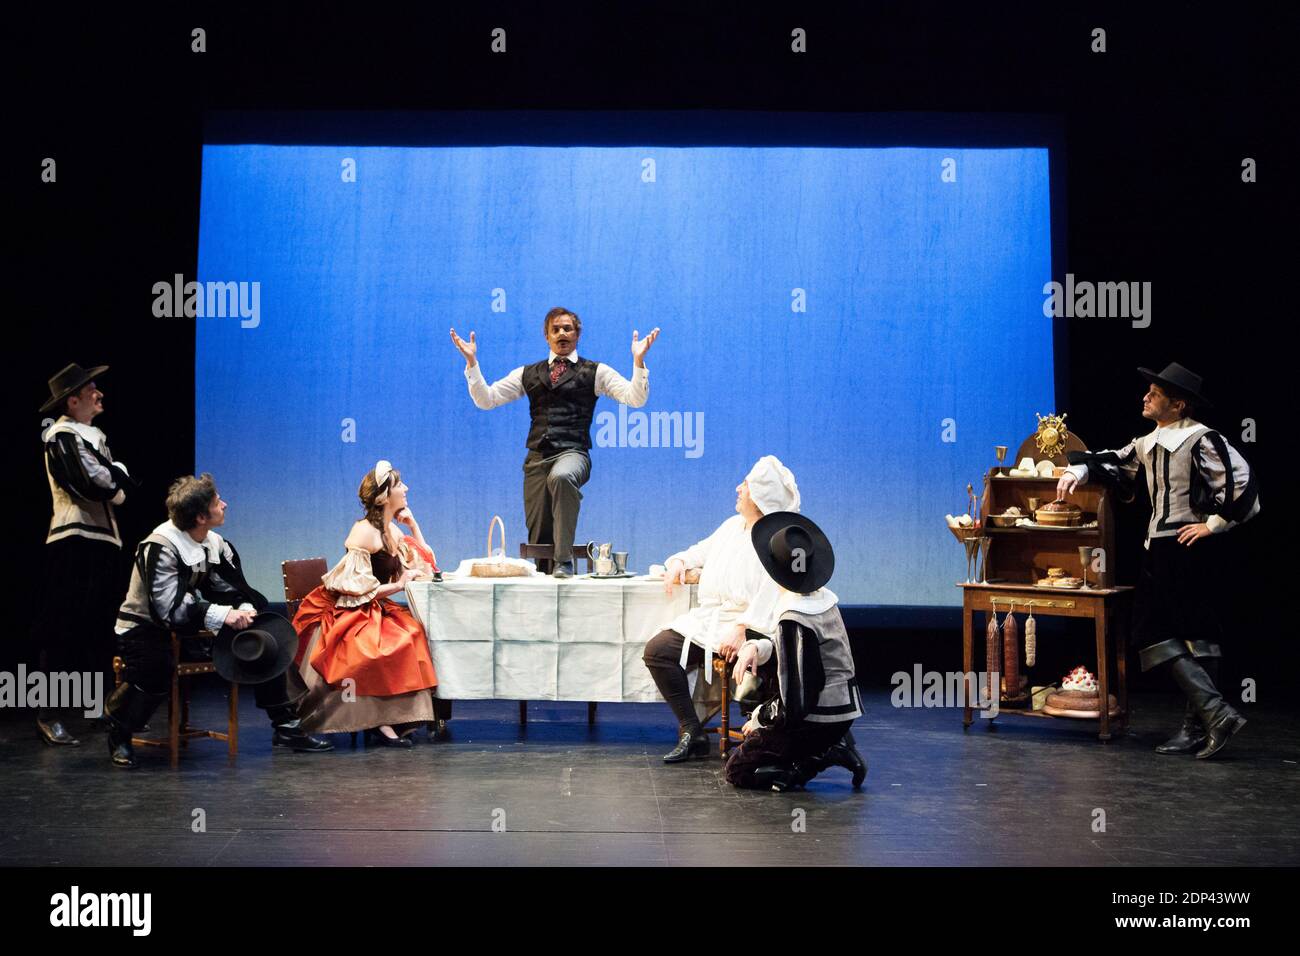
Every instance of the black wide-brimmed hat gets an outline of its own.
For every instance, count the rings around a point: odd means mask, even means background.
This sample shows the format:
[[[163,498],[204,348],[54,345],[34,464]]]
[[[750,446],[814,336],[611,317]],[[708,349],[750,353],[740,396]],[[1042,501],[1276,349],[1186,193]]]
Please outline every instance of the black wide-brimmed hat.
[[[1148,382],[1171,388],[1184,395],[1199,407],[1210,408],[1213,404],[1202,395],[1203,378],[1175,362],[1169,364],[1159,374],[1148,369],[1139,367],[1138,372]]]
[[[288,669],[297,651],[298,637],[289,621],[277,614],[265,611],[255,617],[251,625],[242,631],[223,626],[214,641],[212,658],[217,674],[235,684],[256,684],[275,678]]]
[[[751,529],[751,538],[760,561],[770,577],[787,590],[802,594],[814,592],[830,580],[834,570],[834,553],[828,538],[812,520],[797,512],[775,512],[762,516]]]
[[[40,408],[41,413],[49,411],[65,398],[79,390],[99,375],[108,370],[109,366],[101,366],[85,369],[72,362],[48,380],[51,396]]]

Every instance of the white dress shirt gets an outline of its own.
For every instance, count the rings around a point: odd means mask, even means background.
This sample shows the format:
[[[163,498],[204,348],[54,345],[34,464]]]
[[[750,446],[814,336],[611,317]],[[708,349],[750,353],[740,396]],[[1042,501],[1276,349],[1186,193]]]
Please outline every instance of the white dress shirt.
[[[489,385],[485,381],[478,362],[464,370],[471,398],[479,409],[489,410],[516,400],[525,395],[522,379],[524,366],[517,367],[503,378]],[[594,387],[597,395],[606,396],[632,407],[644,406],[648,396],[648,369],[644,366],[634,367],[633,377],[630,382],[609,366],[598,362],[596,370]],[[577,354],[561,357],[550,351],[548,361],[548,366],[558,360],[566,360],[572,364],[579,362]]]

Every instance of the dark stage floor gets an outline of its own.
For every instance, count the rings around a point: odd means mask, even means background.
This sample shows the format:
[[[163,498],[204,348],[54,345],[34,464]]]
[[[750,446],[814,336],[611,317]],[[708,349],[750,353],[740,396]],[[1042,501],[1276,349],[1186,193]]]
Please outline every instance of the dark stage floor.
[[[1137,698],[1134,734],[1104,746],[1081,726],[1003,717],[993,733],[981,722],[964,734],[956,710],[895,710],[883,689],[866,694],[867,711],[854,730],[871,769],[863,792],[852,792],[845,770],[830,770],[801,794],[740,792],[722,782],[718,757],[667,768],[658,759],[672,744],[672,725],[660,705],[605,705],[589,730],[583,704],[533,704],[526,732],[520,733],[513,702],[458,704],[452,742],[405,751],[350,749],[346,734],[335,737],[338,752],[316,756],[271,751],[265,717],[245,700],[239,764],[229,767],[222,742],[192,744],[177,773],[168,770],[164,752],[146,749],[141,770],[127,774],[108,765],[102,733],[91,733],[80,748],[56,751],[43,746],[26,720],[0,724],[0,865],[646,865],[683,864],[1020,865],[1247,865],[1300,863],[1300,714],[1253,711],[1249,726],[1220,757],[1207,762],[1156,756],[1151,749],[1180,718],[1172,695]],[[196,716],[217,720],[223,701],[212,687],[196,703]],[[206,814],[206,833],[191,832],[196,807]],[[1105,812],[1105,832],[1093,831],[1098,809]]]

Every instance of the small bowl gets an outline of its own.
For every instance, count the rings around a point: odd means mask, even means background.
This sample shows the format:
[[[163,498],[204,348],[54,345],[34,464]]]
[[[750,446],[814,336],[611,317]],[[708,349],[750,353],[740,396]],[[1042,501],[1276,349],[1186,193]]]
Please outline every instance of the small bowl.
[[[1029,518],[1030,516],[1024,513],[1015,515],[991,515],[987,516],[989,523],[994,527],[1014,527],[1016,522],[1020,520]]]

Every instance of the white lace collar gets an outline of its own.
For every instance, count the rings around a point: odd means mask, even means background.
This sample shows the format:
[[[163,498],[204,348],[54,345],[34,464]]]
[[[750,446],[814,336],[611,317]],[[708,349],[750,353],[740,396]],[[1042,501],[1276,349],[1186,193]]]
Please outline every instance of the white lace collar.
[[[205,561],[209,564],[220,563],[222,538],[215,532],[210,530],[202,543],[197,542],[186,532],[181,530],[169,520],[159,525],[153,532],[164,537],[175,546],[183,563],[190,567],[194,567]]]
[[[59,432],[72,432],[85,439],[98,449],[106,442],[106,435],[102,430],[91,424],[84,424],[64,414],[46,431],[46,437]]]
[[[797,594],[787,591],[782,593],[781,614],[792,611],[800,614],[811,615],[821,614],[836,604],[838,600],[837,596],[828,588],[824,587],[809,594]]]
[[[1176,452],[1187,440],[1208,430],[1207,426],[1201,424],[1190,418],[1183,418],[1167,426],[1158,427],[1142,439],[1145,444],[1145,452],[1150,453],[1157,444],[1171,453]]]

